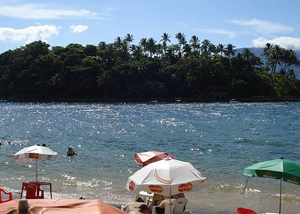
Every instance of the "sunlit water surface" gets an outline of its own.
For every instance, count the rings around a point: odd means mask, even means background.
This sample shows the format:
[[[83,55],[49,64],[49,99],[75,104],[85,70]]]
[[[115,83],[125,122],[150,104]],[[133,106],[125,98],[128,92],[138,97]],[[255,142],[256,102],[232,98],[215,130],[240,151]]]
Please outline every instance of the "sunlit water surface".
[[[187,194],[188,202],[187,211],[191,213],[236,213],[236,208],[240,206],[251,208],[260,213],[267,211],[272,212],[278,212],[279,194],[279,181],[265,178],[251,178],[248,188],[243,194],[243,188],[247,179],[243,176],[243,169],[248,166],[257,162],[281,157],[295,161],[300,162],[300,103],[292,103],[285,105],[278,103],[261,103],[213,104],[199,103],[183,104],[179,103],[173,104],[134,104],[122,103],[114,104],[92,103],[18,103],[0,102],[0,140],[2,144],[0,151],[0,187],[16,193],[20,191],[22,181],[35,180],[35,165],[31,163],[12,163],[12,155],[24,147],[44,143],[59,154],[55,162],[38,162],[38,168],[39,180],[53,182],[54,198],[73,198],[100,199],[108,203],[117,205],[124,204],[133,200],[133,195],[125,189],[127,178],[139,169],[134,160],[134,153],[151,150],[167,151],[178,159],[189,162],[207,176],[207,180],[203,185],[202,191]],[[300,186],[283,182],[283,213],[300,213]],[[79,155],[70,160],[65,154],[69,145],[73,146]]]

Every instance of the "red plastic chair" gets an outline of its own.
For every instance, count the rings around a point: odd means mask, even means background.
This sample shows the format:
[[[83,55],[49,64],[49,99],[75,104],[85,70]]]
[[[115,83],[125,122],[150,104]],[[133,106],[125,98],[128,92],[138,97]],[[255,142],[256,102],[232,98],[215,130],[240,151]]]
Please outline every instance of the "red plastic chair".
[[[0,188],[0,203],[6,202],[12,200],[13,200],[12,195],[12,193],[11,192],[7,192]],[[2,199],[2,193],[6,195],[8,195],[8,199]]]
[[[250,209],[239,207],[238,209],[237,207],[237,212],[240,214],[257,214],[257,213]]]
[[[23,183],[22,187],[22,191],[21,195],[22,197],[23,190],[26,190],[26,198],[29,199],[44,199],[44,191],[41,189],[40,189],[39,185],[26,183]]]

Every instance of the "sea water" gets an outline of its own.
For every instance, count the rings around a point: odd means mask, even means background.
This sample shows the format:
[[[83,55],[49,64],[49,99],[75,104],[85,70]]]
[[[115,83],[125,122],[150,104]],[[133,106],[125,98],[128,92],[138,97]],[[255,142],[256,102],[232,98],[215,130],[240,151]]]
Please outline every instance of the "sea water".
[[[243,169],[257,162],[283,157],[300,163],[300,103],[237,103],[233,104],[221,103],[84,103],[20,103],[0,102],[0,139],[2,146],[0,150],[0,187],[17,194],[20,190],[23,181],[35,180],[35,163],[12,163],[12,155],[21,149],[36,144],[45,145],[58,153],[56,161],[52,162],[43,161],[38,163],[38,176],[40,181],[49,181],[53,185],[53,198],[73,198],[100,199],[110,204],[120,205],[134,200],[134,195],[125,189],[127,178],[139,169],[134,160],[134,155],[138,152],[155,150],[168,152],[180,160],[189,162],[207,177],[201,191],[185,194],[188,200],[187,211],[194,214],[203,213],[236,213],[237,206],[251,208],[258,213],[267,212],[278,212],[279,200],[279,180],[263,178],[251,178],[247,188],[244,192],[246,179],[243,175]],[[283,182],[282,209],[284,213],[300,213],[300,186]],[[78,155],[72,158],[66,157],[67,146],[73,146]],[[44,187],[47,197],[49,197],[48,187]]]

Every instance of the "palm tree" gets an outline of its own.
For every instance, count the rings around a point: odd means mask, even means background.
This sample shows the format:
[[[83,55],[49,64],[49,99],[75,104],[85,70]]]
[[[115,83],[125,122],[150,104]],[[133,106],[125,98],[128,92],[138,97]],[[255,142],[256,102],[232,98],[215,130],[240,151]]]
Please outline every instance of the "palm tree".
[[[163,33],[161,37],[163,38],[159,41],[167,42],[165,43],[170,42],[171,42],[170,38],[171,36],[167,33]]]
[[[128,46],[127,46],[124,42],[118,52],[119,56],[121,57],[122,61],[127,61],[129,59],[130,55]]]
[[[230,57],[235,55],[235,51],[237,51],[233,49],[236,47],[231,44],[227,44],[227,45],[224,51],[225,55],[230,58]]]
[[[162,47],[164,51],[164,55],[166,52],[167,46],[167,42],[171,42],[170,37],[170,35],[166,33],[163,33],[161,37],[163,38],[159,41],[162,41],[163,43]]]
[[[242,55],[244,59],[249,60],[251,59],[251,53],[249,48],[245,48],[242,52]]]
[[[288,67],[289,63],[290,64],[292,60],[292,55],[291,51],[293,50],[284,50],[282,51],[281,60],[281,70],[282,70],[286,71]]]
[[[290,61],[288,63],[288,71],[294,70],[294,67],[299,67],[300,63],[297,55],[295,51],[290,50]]]
[[[132,54],[138,61],[143,55],[143,51],[141,46],[137,46],[133,45],[131,47]]]
[[[128,48],[130,45],[130,44],[134,39],[133,40],[133,35],[129,34],[126,34],[125,38],[124,39],[124,43],[127,44]]]
[[[179,54],[178,54],[180,58],[181,56],[181,52],[182,46],[186,44],[185,34],[180,32],[175,35],[175,36],[178,40],[179,48],[180,46]]]
[[[179,45],[177,44],[173,45],[171,45],[167,47],[166,57],[171,58],[175,58],[175,54],[179,51]]]
[[[148,50],[150,54],[150,59],[152,56],[152,55],[156,53],[156,41],[152,38],[151,38],[147,40],[147,50]]]
[[[175,35],[175,36],[178,40],[178,44],[182,45],[186,44],[185,34],[180,32]]]
[[[208,48],[209,54],[214,53],[212,54],[216,54],[217,49],[215,45],[211,44],[210,44]]]
[[[185,44],[183,48],[183,52],[184,52],[186,57],[187,57],[191,54],[191,50],[192,50],[190,45],[189,44]]]
[[[147,39],[146,38],[142,38],[139,43],[142,48],[143,48],[143,51],[146,55],[147,49]]]
[[[115,47],[118,49],[120,49],[122,45],[123,44],[122,39],[121,37],[117,37],[114,42]]]
[[[271,51],[273,47],[270,43],[266,43],[266,45],[263,51],[263,54],[261,55],[265,56],[266,60],[266,70],[269,71],[270,59]]]
[[[157,44],[156,47],[156,53],[157,53],[160,58],[163,53],[163,48],[161,44]]]
[[[281,71],[282,69],[285,73],[285,76],[288,78],[293,78],[294,68],[295,66],[299,67],[298,66],[299,61],[296,52],[292,50],[288,50],[282,49],[281,60]]]
[[[224,50],[225,46],[223,44],[219,44],[217,47],[218,54],[219,52],[222,57],[224,52],[225,48]]]
[[[211,44],[211,42],[209,40],[205,39],[204,39],[201,44],[202,44],[201,47],[202,56],[203,55],[208,55],[209,53],[209,47]]]
[[[277,64],[281,65],[280,59],[281,61],[283,49],[282,48],[281,49],[279,45],[275,45],[274,48],[271,49],[270,56],[270,62],[272,69],[272,73],[275,73],[276,72]]]
[[[99,47],[100,56],[102,59],[106,64],[108,68],[111,68],[112,64],[113,65],[115,57],[116,57],[116,49],[114,45],[113,44],[109,44],[101,43],[100,42]]]
[[[193,35],[190,40],[190,45],[193,49],[193,53],[194,52],[200,48],[200,41],[198,37],[194,35]]]

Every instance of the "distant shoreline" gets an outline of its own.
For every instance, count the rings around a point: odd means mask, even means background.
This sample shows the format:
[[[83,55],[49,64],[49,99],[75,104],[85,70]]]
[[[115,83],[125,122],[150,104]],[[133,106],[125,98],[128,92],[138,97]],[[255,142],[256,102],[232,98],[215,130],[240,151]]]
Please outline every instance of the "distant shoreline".
[[[150,99],[50,99],[1,99],[0,97],[0,102],[70,102],[87,103],[89,102],[100,103],[151,103],[155,104],[156,103],[191,103],[195,102],[204,103],[230,103],[231,99],[229,99],[222,101],[218,101],[211,98],[183,98],[179,100],[171,99],[158,98]],[[238,98],[234,99],[235,101],[243,103],[264,102],[300,102],[300,99],[288,98],[278,98],[268,97],[264,97],[262,98]]]

